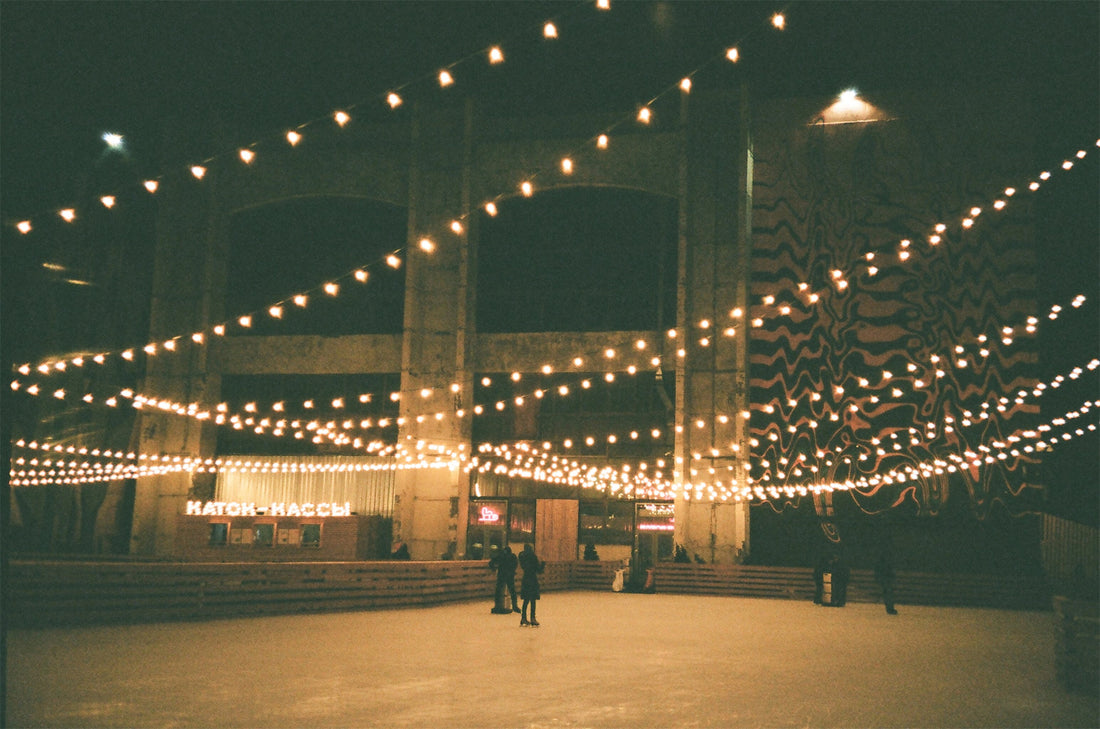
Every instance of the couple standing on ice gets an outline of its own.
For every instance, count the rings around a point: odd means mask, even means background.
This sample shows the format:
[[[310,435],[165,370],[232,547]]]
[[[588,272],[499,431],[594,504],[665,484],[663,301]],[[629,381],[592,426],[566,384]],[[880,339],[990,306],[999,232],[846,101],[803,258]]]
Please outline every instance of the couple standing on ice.
[[[507,589],[511,597],[512,611],[521,612],[520,626],[539,626],[536,616],[536,604],[541,595],[538,576],[544,569],[545,563],[538,558],[531,544],[526,544],[517,559],[509,546],[505,546],[501,552],[489,560],[489,567],[497,569],[497,605],[501,604],[503,597],[503,590]],[[514,581],[517,565],[523,569],[519,595],[522,600],[522,609],[516,607],[516,591]],[[531,616],[528,620],[528,609]]]

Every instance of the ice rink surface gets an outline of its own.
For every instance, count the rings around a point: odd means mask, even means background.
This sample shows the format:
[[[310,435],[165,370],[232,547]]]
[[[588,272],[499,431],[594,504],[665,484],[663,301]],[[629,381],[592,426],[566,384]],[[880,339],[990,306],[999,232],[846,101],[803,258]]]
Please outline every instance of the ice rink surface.
[[[764,599],[549,591],[538,605],[539,628],[519,627],[519,616],[490,614],[491,600],[412,609],[60,629],[10,630],[7,634],[6,705],[8,727],[265,727],[545,728],[784,727],[1100,727],[1098,697],[1067,693],[1056,681],[1054,613],[899,605],[900,615],[888,616],[880,603],[827,608],[803,602]]]

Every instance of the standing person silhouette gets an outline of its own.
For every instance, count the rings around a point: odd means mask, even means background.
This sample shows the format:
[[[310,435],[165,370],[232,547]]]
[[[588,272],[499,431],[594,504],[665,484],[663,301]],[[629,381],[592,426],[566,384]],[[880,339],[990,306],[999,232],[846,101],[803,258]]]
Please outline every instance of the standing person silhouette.
[[[495,569],[497,575],[494,607],[492,611],[502,613],[520,612],[517,602],[517,597],[514,579],[518,561],[510,546],[505,546],[502,550],[491,558],[488,565],[490,569]],[[510,600],[510,605],[506,609],[503,601],[506,590]]]
[[[898,614],[895,606],[894,593],[895,573],[893,564],[892,545],[888,539],[883,539],[874,569],[875,579],[881,587],[886,613],[893,615]]]
[[[525,544],[518,558],[519,565],[523,570],[520,591],[520,596],[522,600],[522,610],[520,626],[539,626],[536,617],[536,607],[537,601],[540,597],[540,586],[538,576],[544,569],[545,563],[539,560],[531,544]],[[530,618],[528,621],[528,609],[530,605]]]

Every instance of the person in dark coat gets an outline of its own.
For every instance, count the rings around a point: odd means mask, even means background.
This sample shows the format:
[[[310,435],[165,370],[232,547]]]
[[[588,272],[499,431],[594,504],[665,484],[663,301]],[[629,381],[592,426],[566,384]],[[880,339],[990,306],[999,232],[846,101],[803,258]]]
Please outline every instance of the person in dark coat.
[[[845,606],[846,602],[847,589],[850,578],[850,568],[845,554],[842,550],[836,557],[832,569],[833,606],[837,607],[841,607]]]
[[[520,625],[540,626],[536,618],[536,604],[540,596],[540,586],[538,576],[544,569],[545,563],[539,560],[531,544],[526,544],[518,558],[519,565],[523,570],[520,589],[520,596],[522,600],[521,620]],[[530,619],[528,619],[528,607],[530,607]]]
[[[506,546],[489,560],[489,567],[496,570],[495,606],[502,606],[504,591],[507,590],[511,601],[511,610],[503,610],[499,612],[520,612],[518,605],[515,583],[515,576],[518,560],[510,546]]]
[[[897,614],[894,601],[894,587],[895,575],[892,556],[892,551],[888,542],[881,547],[874,569],[874,577],[882,590],[886,613],[893,615]]]
[[[824,574],[830,570],[830,555],[827,553],[822,553],[819,558],[813,572],[813,576],[815,588],[813,602],[818,605],[823,605],[824,591]]]

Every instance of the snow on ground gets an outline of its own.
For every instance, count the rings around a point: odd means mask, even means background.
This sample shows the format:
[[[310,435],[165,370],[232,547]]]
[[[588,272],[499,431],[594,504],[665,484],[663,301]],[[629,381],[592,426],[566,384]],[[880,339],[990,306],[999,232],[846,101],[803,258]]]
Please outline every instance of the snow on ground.
[[[901,605],[897,616],[888,616],[881,605],[852,604],[840,609],[783,600],[584,592],[548,593],[538,605],[539,628],[520,628],[518,615],[491,615],[491,601],[397,610],[65,629],[11,630],[7,633],[7,727],[366,727],[567,729],[577,727],[1100,727],[1098,697],[1069,694],[1057,683],[1054,670],[1055,627],[1053,613]]]

